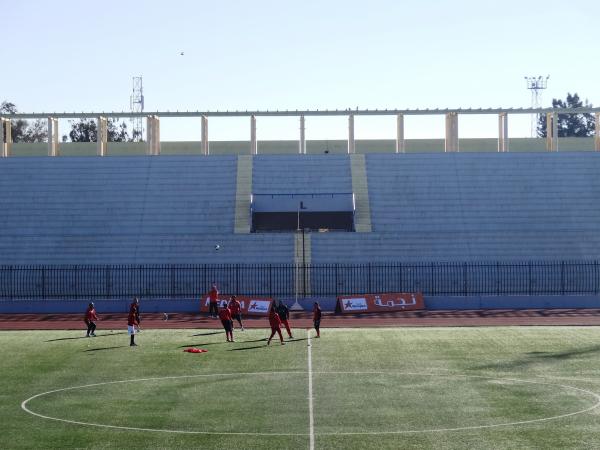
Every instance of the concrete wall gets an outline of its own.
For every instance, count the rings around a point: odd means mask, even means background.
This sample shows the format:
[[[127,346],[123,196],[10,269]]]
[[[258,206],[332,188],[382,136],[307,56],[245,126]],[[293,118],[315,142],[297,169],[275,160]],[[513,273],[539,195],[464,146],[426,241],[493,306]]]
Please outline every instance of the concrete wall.
[[[347,140],[307,140],[307,154],[346,154],[348,150]],[[227,155],[250,154],[250,141],[210,141],[209,146],[211,155]],[[258,141],[258,154],[298,154],[298,140],[284,140],[282,141]],[[161,153],[165,155],[201,155],[200,141],[161,142]],[[356,140],[356,153],[395,153],[395,139],[383,140]],[[406,139],[406,153],[444,152],[444,139]],[[108,142],[108,156],[127,156],[144,155],[146,151],[146,143]],[[509,143],[511,152],[545,152],[546,139],[537,138],[510,138]],[[460,139],[460,152],[497,152],[497,138],[480,139]],[[60,156],[96,156],[96,143],[68,143],[60,143]],[[559,151],[594,151],[594,138],[559,138]],[[17,143],[12,145],[12,155],[17,156],[47,156],[47,143]]]
[[[600,308],[600,296],[479,296],[459,297],[425,296],[426,310],[467,310],[490,309],[547,309]],[[40,300],[0,301],[0,314],[37,313],[35,314],[78,313],[83,314],[90,300],[73,300],[63,301],[49,299]],[[199,313],[199,302],[198,298],[178,299],[148,300],[141,298],[141,304],[142,318],[144,313],[172,313],[176,312]],[[113,300],[94,299],[95,306],[99,314],[108,313],[127,313],[131,299]],[[321,308],[326,311],[335,311],[336,297],[312,297],[298,300],[301,306],[308,311],[312,310],[313,302],[319,301]],[[294,298],[287,297],[279,299],[289,306],[294,303]]]

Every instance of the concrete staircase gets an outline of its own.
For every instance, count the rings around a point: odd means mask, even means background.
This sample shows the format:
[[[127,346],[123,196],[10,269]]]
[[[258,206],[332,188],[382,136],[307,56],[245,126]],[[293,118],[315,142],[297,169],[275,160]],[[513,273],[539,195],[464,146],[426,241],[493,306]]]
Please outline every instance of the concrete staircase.
[[[365,155],[359,154],[352,154],[350,158],[352,178],[352,191],[355,195],[355,215],[354,219],[356,232],[371,232],[372,228],[371,223],[371,216],[369,198],[369,190],[365,159]]]
[[[236,196],[235,215],[235,220],[234,233],[250,233],[251,227],[250,202],[252,191],[252,171],[253,163],[252,156],[244,155],[237,156]]]
[[[311,233],[307,232],[306,233],[299,232],[295,233],[294,248],[294,264],[297,269],[295,275],[295,282],[296,292],[304,292],[306,296],[310,296],[311,290],[311,272],[305,268],[312,264],[312,253],[311,249],[312,245],[311,237]]]

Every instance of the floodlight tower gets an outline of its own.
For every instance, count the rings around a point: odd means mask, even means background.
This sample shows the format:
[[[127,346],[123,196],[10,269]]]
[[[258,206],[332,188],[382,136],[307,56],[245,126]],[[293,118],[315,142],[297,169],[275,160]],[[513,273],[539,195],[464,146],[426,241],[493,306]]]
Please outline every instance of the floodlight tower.
[[[547,83],[550,76],[548,74],[546,77],[540,76],[535,77],[531,76],[525,76],[526,83],[527,89],[531,90],[531,108],[536,109],[541,107],[542,99],[542,91],[547,89]],[[531,120],[531,137],[537,137],[537,115],[532,113]]]
[[[141,115],[131,118],[132,126],[132,136],[134,141],[138,142],[143,140],[143,120],[142,113],[144,109],[144,98],[143,91],[142,76],[137,77],[133,76],[133,89],[130,99],[131,113],[138,113]]]

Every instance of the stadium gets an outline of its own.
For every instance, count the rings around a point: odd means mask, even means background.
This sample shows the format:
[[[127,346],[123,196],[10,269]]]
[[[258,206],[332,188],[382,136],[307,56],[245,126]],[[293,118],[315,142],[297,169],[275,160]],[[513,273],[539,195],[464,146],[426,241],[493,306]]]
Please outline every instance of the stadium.
[[[600,138],[558,138],[555,109],[458,110],[382,110],[155,113],[146,115],[146,139],[139,142],[107,142],[106,121],[129,113],[18,114],[2,116],[0,275],[0,335],[3,341],[4,420],[3,448],[118,448],[131,441],[133,448],[592,448],[600,445],[597,429],[600,384],[597,380],[599,267]],[[235,342],[224,341],[221,322],[208,316],[209,289],[216,283],[221,301],[235,295],[243,299],[245,330],[235,329]],[[252,312],[250,304],[258,300],[288,305],[294,337],[269,347],[267,311]],[[348,117],[348,139],[314,142],[305,138],[305,118],[327,115]],[[259,141],[255,130],[262,116],[296,116],[301,130],[297,141]],[[354,140],[354,117],[362,115],[396,117],[396,140]],[[208,124],[212,116],[247,117],[250,126],[249,141],[209,141]],[[202,136],[198,142],[169,142],[160,140],[160,119],[164,117],[196,117]],[[404,117],[425,114],[445,120],[445,140],[405,140]],[[97,120],[98,142],[59,143],[56,120],[77,117]],[[457,131],[460,116],[482,114],[498,116],[498,137],[486,139],[460,139]],[[531,113],[546,116],[549,137],[508,139],[508,116]],[[11,120],[47,118],[48,143],[11,143]],[[139,297],[143,332],[137,335],[138,348],[130,348],[126,334],[127,315],[133,297]],[[100,317],[94,337],[84,337],[83,313],[92,301]],[[315,301],[323,308],[322,338],[314,332],[311,310]],[[563,114],[594,114],[599,129],[600,109],[561,110]],[[200,347],[204,354],[183,352]]]

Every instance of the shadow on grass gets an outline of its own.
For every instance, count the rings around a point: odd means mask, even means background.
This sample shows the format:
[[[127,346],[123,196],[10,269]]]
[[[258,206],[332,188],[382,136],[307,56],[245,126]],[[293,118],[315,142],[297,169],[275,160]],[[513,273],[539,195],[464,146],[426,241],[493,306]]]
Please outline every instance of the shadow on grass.
[[[80,336],[76,337],[69,337],[52,339],[44,341],[45,342],[51,342],[68,340],[87,339],[94,339],[93,337],[89,338],[85,336]],[[101,334],[96,335],[96,338],[103,337],[105,337],[117,335],[127,334],[127,332],[117,332],[119,333]]]
[[[261,339],[249,340],[244,340],[236,341],[239,343],[251,343],[262,342],[266,342],[267,340],[267,338],[259,338]]]
[[[511,369],[522,368],[541,363],[561,362],[568,359],[584,355],[591,355],[600,353],[600,346],[591,346],[589,347],[572,349],[570,350],[559,352],[536,351],[525,353],[521,358],[476,366],[471,367],[471,369],[479,370],[490,369],[498,370],[501,369]]]
[[[211,332],[203,333],[193,334],[192,337],[201,336],[206,336],[219,334],[223,334],[225,332],[223,331],[215,331]]]
[[[242,351],[255,349],[264,348],[266,347],[266,343],[265,345],[261,345],[248,347],[238,348],[229,349],[228,351]]]
[[[126,346],[124,345],[120,346],[115,346],[99,348],[89,349],[83,351],[88,352],[92,352],[99,351],[110,350],[115,349],[128,347],[129,345]]]
[[[229,342],[225,341],[219,341],[219,342],[199,343],[193,343],[181,345],[177,348],[197,347],[203,347],[213,345],[219,345],[226,344]]]

